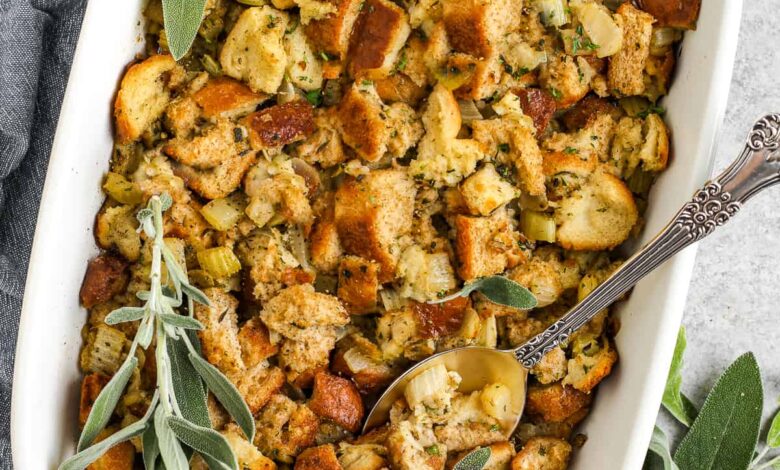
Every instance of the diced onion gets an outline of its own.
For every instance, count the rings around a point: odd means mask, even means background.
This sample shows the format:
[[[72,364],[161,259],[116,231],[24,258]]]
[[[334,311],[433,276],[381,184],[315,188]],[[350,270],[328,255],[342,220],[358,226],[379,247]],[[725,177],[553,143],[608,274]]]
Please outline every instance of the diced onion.
[[[126,336],[122,331],[104,324],[99,324],[94,331],[94,336],[90,334],[86,347],[82,350],[81,357],[81,368],[86,372],[97,372],[112,376],[117,370],[121,364],[123,348],[126,342]]]
[[[270,222],[274,214],[274,206],[269,202],[259,197],[257,198],[253,198],[245,210],[246,215],[259,227],[261,228]]]
[[[278,104],[285,104],[293,101],[297,99],[297,94],[295,88],[291,82],[286,79],[284,79],[279,88],[277,92],[277,100]]]
[[[220,231],[227,231],[233,227],[243,215],[243,208],[239,201],[231,198],[219,198],[211,201],[201,208],[200,212],[209,224],[216,229]]]
[[[382,289],[379,294],[384,308],[388,312],[392,311],[399,310],[409,304],[408,299],[404,298],[397,290],[393,289]]]
[[[481,321],[480,329],[477,338],[477,345],[489,348],[495,348],[497,344],[497,325],[495,316],[491,315]]]
[[[592,274],[586,274],[581,280],[578,287],[578,301],[581,301],[588,295],[600,284],[600,280],[596,276]]]
[[[479,110],[476,106],[473,100],[458,100],[458,105],[460,110],[462,122],[467,123],[478,120],[484,119]]]
[[[596,55],[600,58],[604,58],[615,54],[622,48],[623,40],[623,34],[621,29],[613,19],[608,9],[595,3],[586,3],[572,6],[584,29],[593,44],[597,46]]]
[[[511,390],[505,385],[501,383],[495,383],[485,387],[481,393],[480,398],[483,408],[488,415],[500,421],[507,419],[512,414],[511,403]]]
[[[537,0],[537,6],[540,10],[542,22],[547,26],[561,27],[569,22],[567,11],[568,9],[566,0]]]
[[[374,361],[370,358],[362,353],[357,347],[352,347],[344,353],[343,358],[347,365],[347,366],[352,373],[358,373],[361,371],[369,368],[375,366]]]
[[[209,75],[213,76],[218,77],[222,75],[222,69],[220,65],[214,58],[207,54],[204,54],[201,60],[204,69]]]
[[[513,67],[514,71],[518,73],[524,70],[530,71],[534,70],[540,65],[547,62],[547,53],[543,50],[536,50],[528,44],[523,42],[513,46],[511,50],[507,51],[504,57],[507,62]]]
[[[103,187],[104,191],[113,199],[123,204],[134,205],[142,202],[143,194],[136,184],[129,181],[123,176],[117,173],[108,172]]]
[[[657,56],[663,56],[675,42],[681,38],[681,31],[671,28],[655,28],[652,33],[650,49],[652,55]]]
[[[470,81],[474,73],[474,70],[463,70],[452,67],[443,67],[436,71],[434,75],[438,82],[451,91],[459,88]]]
[[[555,243],[557,228],[554,219],[551,215],[545,213],[526,210],[521,213],[520,220],[521,230],[526,237],[534,241],[543,241],[551,243]]]
[[[226,247],[218,247],[204,250],[197,253],[197,258],[201,268],[216,278],[220,278],[227,277],[237,272],[241,269],[240,261],[230,248]]]
[[[619,103],[628,116],[632,117],[636,117],[645,112],[652,106],[651,102],[647,98],[635,96],[620,99]]]
[[[473,309],[467,309],[459,332],[459,336],[467,340],[475,339],[480,332],[482,327],[481,320],[477,312]]]
[[[447,393],[449,378],[448,373],[444,365],[439,364],[422,372],[411,380],[406,387],[404,394],[408,404],[412,408],[426,400]]]

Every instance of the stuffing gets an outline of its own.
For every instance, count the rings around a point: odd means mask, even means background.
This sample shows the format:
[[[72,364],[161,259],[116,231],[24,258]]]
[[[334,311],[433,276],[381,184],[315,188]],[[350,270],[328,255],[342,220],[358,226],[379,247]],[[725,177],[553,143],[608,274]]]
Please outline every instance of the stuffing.
[[[302,28],[296,28],[290,32],[285,32],[283,42],[288,59],[287,64],[286,74],[290,83],[299,88],[306,91],[317,90],[321,88],[323,83],[323,74],[322,65],[316,51],[310,45]]]
[[[276,464],[270,459],[266,457],[251,443],[247,441],[241,430],[236,424],[231,423],[220,433],[224,436],[237,459],[240,468],[247,470],[276,470]]]
[[[422,117],[423,124],[426,132],[418,146],[418,157],[410,163],[409,173],[416,179],[431,181],[436,186],[456,184],[475,171],[477,162],[483,159],[487,155],[484,146],[475,140],[457,138],[461,127],[461,117],[458,105],[451,91],[439,84],[434,89],[430,95]]]
[[[209,119],[227,118],[232,119],[240,117],[253,112],[257,106],[267,99],[268,95],[254,92],[246,85],[236,80],[226,77],[220,77],[209,80],[202,88],[192,94],[192,99],[201,110],[203,117]]]
[[[572,450],[572,446],[567,442],[561,439],[545,437],[536,437],[529,440],[512,460],[511,470],[565,470],[568,466],[569,461]]]
[[[436,443],[434,436],[419,429],[408,421],[403,421],[392,426],[387,438],[387,447],[391,466],[400,470],[443,470],[445,465],[447,447]]]
[[[406,297],[422,302],[435,299],[442,293],[448,292],[456,287],[457,283],[454,271],[450,262],[449,255],[445,252],[427,253],[417,245],[412,245],[404,250],[398,263],[397,274],[402,281],[399,293],[402,297]]]
[[[701,6],[701,0],[639,0],[637,3],[640,8],[650,14],[658,20],[658,26],[686,29],[695,29]]]
[[[525,255],[518,245],[519,235],[513,226],[508,213],[504,209],[495,211],[490,217],[472,217],[459,215],[455,217],[454,225],[456,232],[456,249],[460,265],[457,272],[463,280],[469,281],[476,278],[501,273],[508,268],[514,267],[525,259]]]
[[[499,442],[487,446],[491,449],[490,457],[482,468],[482,470],[509,470],[509,466],[512,459],[516,453],[514,446],[509,442]],[[462,454],[467,456],[467,451]]]
[[[395,371],[383,361],[383,354],[377,345],[357,333],[354,333],[339,341],[338,348],[331,362],[331,370],[340,375],[351,377],[361,393],[369,394],[390,383],[395,376]]]
[[[525,88],[512,91],[519,97],[522,110],[524,114],[532,118],[536,131],[536,135],[543,135],[547,128],[556,110],[557,106],[556,102],[552,95],[547,91],[534,88]]]
[[[298,455],[295,463],[294,470],[342,470],[342,466],[337,457],[334,447],[330,443],[316,447],[308,448]]]
[[[139,259],[141,247],[141,241],[140,236],[137,232],[138,222],[135,216],[135,210],[133,206],[122,205],[113,207],[104,206],[98,214],[95,226],[95,237],[98,244],[101,248],[108,249],[114,248],[126,259],[132,262]]]
[[[256,426],[257,432],[253,443],[265,454],[280,462],[291,464],[300,452],[313,444],[319,424],[317,416],[305,405],[296,403],[284,395],[278,394],[273,396],[256,420]]]
[[[204,294],[210,299],[211,306],[196,304],[195,308],[194,317],[204,325],[204,329],[197,332],[202,345],[204,358],[224,372],[227,376],[240,375],[245,369],[241,347],[238,337],[237,314],[238,300],[220,288],[209,288],[204,290]]]
[[[340,464],[344,470],[380,470],[388,468],[388,464],[385,458],[387,454],[387,450],[384,446],[376,444],[355,444],[355,445],[344,443],[339,444],[339,455],[338,459]]]
[[[183,70],[170,55],[155,55],[129,67],[121,82],[114,105],[114,115],[116,122],[117,138],[120,143],[128,143],[138,139],[141,135],[150,125],[161,117],[171,99],[171,87],[178,80],[177,76],[183,74]]]
[[[234,374],[230,376],[253,415],[257,414],[268,402],[274,394],[278,393],[286,383],[286,378],[282,370],[276,367],[269,367],[266,363],[262,363],[248,369],[239,374]]]
[[[121,365],[125,355],[125,347],[127,344],[127,338],[125,334],[116,328],[100,323],[88,331],[85,339],[85,343],[80,355],[80,367],[84,373],[101,373],[105,375],[113,375]]]
[[[599,119],[599,115],[610,114],[616,120],[620,118],[620,112],[619,108],[609,101],[603,98],[592,95],[588,95],[564,113],[561,117],[561,121],[565,129],[571,132],[580,130],[592,123],[594,119]]]
[[[278,236],[278,232],[272,232],[271,234],[257,233],[241,240],[236,247],[236,253],[244,269],[244,289],[248,296],[256,301],[261,303],[265,302],[274,296],[286,285],[284,274],[299,267],[299,261],[292,255]]]
[[[173,100],[165,111],[165,116],[164,123],[167,129],[171,131],[176,137],[185,137],[189,135],[195,127],[201,115],[201,110],[196,102],[190,97],[184,97]]]
[[[544,307],[552,304],[560,298],[564,291],[576,288],[580,280],[580,273],[578,267],[572,263],[561,259],[558,252],[551,249],[543,248],[535,251],[533,257],[527,262],[515,268],[508,274],[509,278],[531,290],[537,299],[538,307]]]
[[[442,426],[437,426],[434,430],[437,440],[449,450],[456,452],[483,446],[488,446],[506,439],[504,432],[498,424],[497,420],[486,413],[484,407],[480,402],[481,391],[475,391],[468,395],[456,395],[452,402],[452,411]]]
[[[454,95],[460,99],[483,100],[491,98],[497,91],[501,75],[501,66],[497,57],[491,56],[487,58],[478,58],[462,53],[456,53],[449,56],[445,67],[446,73],[439,73],[439,81],[447,82],[452,81],[455,86]]]
[[[618,356],[614,348],[605,340],[603,346],[594,351],[591,349],[576,355],[568,361],[568,373],[563,381],[564,386],[571,386],[580,391],[588,393],[606,377],[610,374],[613,366],[617,362]]]
[[[364,413],[364,406],[357,387],[349,380],[332,375],[326,372],[317,372],[314,377],[314,385],[311,399],[308,403],[308,407],[320,418],[331,420],[344,429],[354,433],[359,431]]]
[[[246,82],[254,92],[275,93],[283,80],[287,64],[287,58],[283,44],[283,38],[288,22],[287,14],[267,5],[245,9],[238,19],[228,35],[219,57],[223,72],[228,76]]]
[[[451,0],[443,2],[443,20],[453,48],[457,51],[466,53],[478,58],[488,58],[494,55],[495,48],[500,39],[509,31],[519,26],[519,18],[522,8],[522,1],[518,0],[466,0],[456,1]]]
[[[297,5],[300,9],[300,15],[301,23],[305,25],[314,20],[321,20],[336,12],[336,7],[328,0],[293,0],[295,5]]]
[[[400,158],[404,157],[408,150],[418,143],[424,132],[423,126],[414,109],[404,103],[394,103],[386,108],[387,126],[390,130],[390,139],[387,144],[387,151],[391,156]]]
[[[562,348],[556,347],[544,356],[530,372],[537,380],[540,384],[548,384],[562,380],[566,376],[567,370],[567,361],[565,353]]]
[[[126,261],[119,257],[110,253],[102,253],[89,261],[79,294],[81,305],[88,309],[98,304],[109,300],[116,295],[124,292],[129,280],[128,273],[128,265]]]
[[[87,470],[132,470],[134,466],[136,450],[131,441],[124,441],[113,446],[106,452],[87,467]],[[115,428],[107,428],[100,432],[94,442],[98,442],[110,436],[119,430]]]
[[[178,163],[172,165],[174,174],[183,180],[187,187],[206,199],[217,199],[226,197],[238,188],[245,174],[254,163],[257,155],[253,152],[243,154],[236,154],[225,157],[218,165],[210,169],[202,170]]]
[[[644,94],[645,84],[643,78],[643,74],[647,60],[650,54],[650,45],[652,34],[653,24],[655,20],[652,16],[633,7],[630,3],[624,3],[618,9],[615,18],[623,32],[623,46],[618,53],[611,57],[609,61],[608,78],[609,87],[613,94],[620,96],[631,96]]]
[[[556,132],[543,141],[543,146],[546,151],[561,152],[577,156],[581,159],[586,160],[593,156],[597,157],[599,161],[606,162],[609,158],[610,145],[614,132],[615,122],[610,114],[604,113],[593,116],[586,126],[576,131],[569,133]]]
[[[615,136],[613,140],[611,151],[611,163],[615,166],[618,173],[624,178],[628,178],[632,176],[637,168],[641,167],[644,172],[660,172],[666,168],[669,156],[669,138],[667,129],[661,118],[655,114],[649,114],[645,119],[625,117],[620,120],[615,128]]]
[[[338,269],[338,297],[351,314],[363,314],[372,312],[376,309],[378,291],[380,286],[378,276],[380,267],[378,263],[355,256],[346,256],[341,259]]]
[[[411,232],[415,197],[415,187],[413,182],[403,171],[389,169],[373,171],[364,178],[347,180],[336,192],[334,219],[342,246],[347,253],[353,254],[379,263],[381,268],[379,282],[384,283],[394,279],[400,250],[398,239]]]
[[[84,426],[91,411],[95,401],[104,387],[109,382],[110,378],[109,376],[99,373],[91,373],[83,378],[81,386],[79,410],[79,422],[80,426]]]
[[[549,385],[529,385],[527,395],[526,411],[530,417],[547,422],[562,422],[576,417],[579,411],[589,406],[592,400],[592,396],[568,386],[564,386],[559,382]]]
[[[568,108],[586,96],[590,89],[585,70],[588,66],[587,61],[581,57],[576,58],[563,54],[549,54],[547,62],[542,65],[539,76],[539,82],[541,87],[549,92],[557,102],[558,109]]]
[[[207,170],[220,165],[228,159],[235,158],[243,152],[249,152],[249,146],[245,137],[247,131],[244,127],[235,125],[226,119],[221,119],[212,127],[204,130],[202,134],[191,139],[187,139],[178,137],[169,141],[163,147],[164,153],[182,165],[186,165],[198,170]]]
[[[593,174],[584,186],[567,198],[560,201],[555,211],[555,218],[558,226],[557,235],[557,243],[565,249],[584,250],[597,250],[612,249],[626,240],[638,219],[638,212],[632,193],[620,179],[608,173],[601,171]]]
[[[417,319],[412,309],[407,308],[396,311],[386,312],[377,321],[377,328],[376,335],[382,354],[382,358],[386,361],[394,361],[402,357],[406,351],[406,347],[418,334]]]
[[[284,104],[276,105],[248,115],[241,121],[249,130],[249,140],[254,149],[276,148],[305,139],[314,132],[313,108],[306,100],[296,100]]]
[[[400,51],[404,45],[411,31],[408,21],[408,17],[403,8],[388,0],[366,0],[361,9],[350,40],[349,57],[350,55],[349,69],[350,75],[356,79],[381,79],[390,74]]]
[[[328,168],[345,161],[347,157],[344,152],[337,117],[330,107],[327,109],[316,109],[314,116],[314,126],[316,130],[304,140],[297,145],[295,149],[297,155],[309,164],[318,164],[323,168]]]
[[[431,82],[431,74],[427,64],[428,57],[425,57],[430,53],[429,48],[432,44],[430,39],[425,40],[418,34],[411,34],[400,54],[399,58],[395,65],[395,73],[392,75],[402,75],[406,77],[418,87],[423,88]]]
[[[269,331],[259,318],[256,317],[249,320],[240,327],[237,338],[242,351],[242,357],[245,365],[250,368],[255,367],[278,352],[278,346],[271,342]]]
[[[363,0],[332,0],[331,2],[335,7],[335,12],[320,19],[313,20],[304,26],[304,31],[315,50],[320,51],[340,60],[345,59],[349,45],[349,39],[363,4]]]
[[[518,196],[518,191],[511,183],[501,177],[492,164],[486,164],[484,167],[472,175],[463,182],[461,186],[461,192],[465,202],[472,214],[477,215],[488,216],[496,209],[508,203]]]
[[[213,230],[209,223],[204,219],[200,211],[201,207],[199,203],[191,199],[188,203],[179,202],[175,202],[169,210],[164,216],[164,228],[166,236],[171,237],[179,238],[185,241],[197,252],[211,247],[213,243]]]
[[[425,97],[426,89],[416,84],[413,80],[403,73],[394,73],[385,78],[374,80],[374,86],[379,97],[385,102],[394,103],[398,102],[407,104],[411,106],[415,106]]]
[[[276,174],[270,175],[265,162],[261,162],[247,173],[244,183],[245,191],[249,198],[245,213],[258,227],[264,227],[273,221],[278,222],[284,222],[302,227],[307,233],[314,220],[314,215],[308,197],[309,190],[305,178],[295,173],[292,167],[284,167],[280,170],[272,169]]]
[[[458,331],[462,327],[465,318],[471,306],[470,298],[466,297],[460,297],[441,303],[433,304],[427,303],[413,302],[411,306],[411,310],[416,325],[414,334],[422,338],[438,338],[450,335]]]

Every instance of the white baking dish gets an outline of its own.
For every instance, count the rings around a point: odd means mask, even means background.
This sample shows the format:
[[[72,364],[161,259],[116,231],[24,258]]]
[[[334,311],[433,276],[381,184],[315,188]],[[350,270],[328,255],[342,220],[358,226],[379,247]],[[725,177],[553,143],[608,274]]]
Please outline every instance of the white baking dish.
[[[88,259],[97,253],[92,232],[94,216],[101,204],[100,181],[107,168],[112,145],[111,105],[119,76],[141,47],[140,11],[144,0],[94,1],[88,5],[54,142],[33,247],[19,331],[12,401],[12,439],[14,467],[26,470],[51,469],[72,452],[76,438],[80,375],[77,364],[85,313],[78,303],[78,292]],[[621,359],[615,373],[600,387],[594,409],[581,430],[588,435],[587,444],[576,454],[573,469],[640,469],[657,412],[686,296],[695,253],[691,248],[640,283],[627,303],[621,307],[621,331],[617,338]],[[668,121],[673,129],[674,161],[653,191],[644,238],[656,233],[709,174],[713,143],[725,109],[736,47],[742,0],[705,1],[697,31],[686,35],[674,86],[665,103]]]

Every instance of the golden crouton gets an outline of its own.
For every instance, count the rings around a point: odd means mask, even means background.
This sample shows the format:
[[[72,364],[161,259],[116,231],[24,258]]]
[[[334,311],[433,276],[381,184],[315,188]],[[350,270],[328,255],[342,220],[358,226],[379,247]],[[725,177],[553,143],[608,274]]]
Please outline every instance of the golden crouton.
[[[645,90],[645,85],[643,77],[646,62],[650,54],[650,47],[654,18],[650,15],[634,7],[628,1],[619,7],[615,16],[616,21],[623,31],[623,46],[620,51],[609,59],[608,80],[610,90],[618,96],[628,96],[641,95]]]
[[[551,93],[555,100],[559,110],[571,106],[586,96],[590,88],[583,69],[587,64],[584,58],[565,55],[548,54],[548,61],[541,66],[539,80],[541,87]]]
[[[309,188],[305,178],[296,174],[292,168],[285,171],[280,171],[272,177],[266,174],[260,175],[265,172],[261,164],[255,167],[247,173],[244,186],[246,194],[251,197],[245,212],[259,228],[265,226],[275,216],[281,217],[283,221],[300,226],[306,233],[313,222],[313,212],[308,197]]]
[[[316,109],[314,116],[314,125],[315,131],[295,147],[296,154],[309,164],[318,164],[323,168],[329,168],[345,161],[347,157],[344,151],[339,130],[338,117],[332,112],[334,108],[329,108],[325,109]]]
[[[669,27],[687,29],[695,29],[701,6],[701,0],[638,0],[638,5],[641,9],[655,17],[658,21],[658,26],[663,27]]]
[[[91,411],[95,401],[104,387],[109,382],[110,378],[109,376],[99,373],[92,373],[84,377],[82,381],[81,387],[79,411],[79,422],[80,426],[84,426]]]
[[[360,180],[348,180],[337,190],[335,202],[335,221],[340,241],[346,252],[378,262],[381,268],[379,278],[380,283],[388,282],[394,278],[399,253],[398,238],[409,233],[412,227],[415,196],[415,184],[403,171],[387,169],[373,171]]]
[[[113,446],[100,457],[88,466],[86,470],[133,470],[136,451],[131,441],[125,441]],[[115,433],[118,429],[109,428],[102,431],[94,441],[98,442],[106,438]]]
[[[301,24],[306,25],[314,20],[321,20],[336,12],[336,7],[328,0],[293,0],[295,5],[299,7]]]
[[[183,70],[170,55],[154,55],[139,63],[132,65],[125,74],[121,82],[114,106],[114,116],[116,120],[117,132],[117,137],[120,143],[126,143],[138,139],[149,126],[161,116],[170,101],[170,93],[168,84],[171,74],[183,73]]]
[[[334,13],[323,18],[311,21],[305,25],[304,30],[314,49],[325,53],[335,58],[343,60],[346,56],[349,45],[349,39],[363,4],[363,0],[329,0],[337,8]]]
[[[488,99],[496,93],[501,77],[501,69],[498,57],[492,56],[485,58],[479,58],[461,53],[457,53],[449,56],[446,66],[447,75],[454,76],[453,80],[465,80],[465,82],[454,90],[455,96],[461,99],[481,100]],[[456,78],[459,74],[464,78]]]
[[[244,291],[251,297],[262,304],[274,296],[285,286],[284,275],[288,270],[298,267],[299,263],[289,253],[281,242],[277,238],[264,234],[255,234],[242,239],[236,246],[236,253],[244,269]]]
[[[465,202],[472,214],[486,216],[493,212],[496,209],[506,204],[518,196],[518,191],[511,183],[501,177],[492,164],[488,164],[465,180],[461,186],[461,192]]]
[[[398,61],[395,66],[395,75],[402,74],[410,79],[417,86],[424,89],[432,80],[431,74],[427,64],[428,57],[426,57],[430,52],[431,38],[423,39],[417,34],[411,34],[400,54]]]
[[[314,378],[314,386],[311,399],[307,406],[320,418],[329,419],[350,432],[358,432],[364,415],[364,406],[357,388],[350,380],[334,376],[325,372],[317,372]]]
[[[394,119],[389,119],[388,110],[382,103],[373,86],[353,84],[345,94],[338,106],[338,120],[343,142],[354,150],[364,160],[371,162],[381,159],[389,150],[388,146],[393,138],[394,132],[393,126],[397,124]]]
[[[137,260],[140,256],[141,244],[140,236],[136,231],[138,224],[135,214],[135,210],[133,206],[121,205],[123,206],[110,207],[104,206],[98,214],[95,226],[95,237],[98,244],[101,248],[108,249],[114,248],[125,258],[132,262]]]
[[[229,423],[221,433],[226,439],[229,445],[236,457],[240,468],[247,470],[276,470],[276,464],[270,459],[264,456],[252,443],[248,442],[240,428],[235,423]]]
[[[332,444],[327,444],[316,447],[309,448],[303,451],[297,458],[295,463],[294,470],[343,470],[336,455],[335,450]]]
[[[243,360],[245,365],[250,368],[258,365],[278,352],[278,346],[274,344],[270,341],[269,331],[259,318],[255,317],[246,322],[239,330],[238,335],[238,341],[241,347]]]
[[[276,332],[289,339],[304,339],[306,329],[313,327],[343,326],[349,322],[349,315],[336,297],[315,292],[313,286],[305,284],[284,288],[278,295],[265,303],[260,317],[269,329]]]
[[[220,63],[225,74],[229,76],[246,82],[254,92],[275,93],[283,80],[287,62],[287,58],[282,42],[288,19],[287,14],[266,5],[267,6],[247,8],[238,19],[226,39],[220,55]]]
[[[243,83],[226,77],[220,77],[209,80],[205,85],[192,95],[193,99],[201,109],[203,117],[208,119],[221,118],[236,118],[254,111],[257,106],[267,99],[268,95],[254,92]]]
[[[388,464],[385,458],[387,450],[383,445],[377,444],[356,444],[354,445],[343,442],[339,444],[339,462],[344,470],[380,470],[388,468]]]
[[[604,114],[608,114],[612,116],[616,119],[620,118],[621,112],[615,104],[603,98],[592,95],[588,95],[563,114],[560,119],[565,128],[569,131],[576,131],[581,129],[592,123],[593,120]]]
[[[296,456],[304,449],[314,444],[320,419],[305,405],[296,403],[289,398],[281,394],[276,394],[262,411],[256,421],[257,433],[253,443],[266,455],[273,456],[274,460],[284,463],[292,464]]]
[[[592,395],[587,394],[568,386],[564,386],[560,382],[549,385],[529,385],[527,397],[526,410],[530,417],[544,421],[551,422],[564,422],[584,408],[589,406],[592,399]]]
[[[411,31],[407,15],[403,8],[388,0],[365,0],[362,6],[350,40],[349,56],[350,60],[349,67],[350,75],[357,79],[380,79],[390,74],[400,51],[404,45]]]
[[[512,91],[520,98],[520,104],[524,113],[533,119],[537,135],[542,135],[545,131],[556,110],[557,106],[556,101],[548,91],[543,90],[536,88],[525,88]]]
[[[561,439],[546,437],[534,437],[527,442],[514,458],[512,462],[511,470],[565,470],[568,466],[569,461],[572,450],[572,446],[567,442]]]
[[[487,58],[493,56],[496,44],[512,26],[518,26],[522,7],[522,1],[516,0],[448,0],[443,3],[443,18],[450,41],[455,50],[469,54],[477,58]]]
[[[338,296],[350,313],[355,314],[370,313],[376,309],[379,284],[378,276],[379,272],[379,263],[355,256],[342,257],[338,270],[339,281],[338,286]]]
[[[242,356],[241,346],[238,339],[237,314],[238,300],[220,288],[208,288],[203,291],[211,302],[211,307],[200,304],[195,305],[194,317],[204,325],[204,329],[198,332],[202,345],[204,358],[228,375],[239,374],[244,370],[245,366]]]
[[[387,438],[386,444],[392,468],[402,470],[444,470],[446,458],[447,447],[432,440],[418,438],[411,422],[405,420],[392,426]]]
[[[664,170],[667,166],[669,154],[669,138],[666,127],[661,118],[655,114],[650,114],[644,119],[625,117],[620,120],[615,128],[615,134],[611,151],[611,161],[617,168],[622,177],[630,177],[640,165],[642,170],[649,172],[659,172]]]
[[[313,108],[307,101],[297,100],[291,102],[270,107],[246,116],[242,121],[249,129],[250,141],[254,149],[275,148],[304,139],[314,131]]]
[[[403,280],[398,292],[400,295],[420,302],[424,302],[435,299],[444,292],[449,292],[458,285],[448,252],[441,251],[430,253],[416,245],[411,245],[404,250],[399,261],[396,272],[397,276]]]
[[[562,348],[556,347],[544,356],[530,372],[542,384],[549,384],[563,379],[567,371],[567,362],[565,353]]]
[[[305,34],[302,28],[295,28],[293,31],[284,33],[284,45],[288,60],[286,73],[289,82],[300,89],[308,91],[321,89],[323,81],[323,67],[318,54],[309,43]]]
[[[545,259],[535,256],[532,259],[516,268],[509,273],[508,277],[532,291],[537,299],[538,307],[544,307],[553,303],[563,294],[564,288],[561,277],[563,268],[559,260],[555,259]]]
[[[335,223],[331,220],[320,220],[315,224],[310,237],[310,252],[312,265],[320,272],[327,273],[334,272],[338,266],[339,260],[343,252]]]
[[[256,161],[256,155],[253,151],[242,154],[235,154],[224,158],[218,166],[205,170],[201,170],[185,165],[177,163],[173,165],[174,174],[182,179],[188,187],[206,199],[219,199],[227,196],[238,188],[245,174]]]
[[[518,244],[519,235],[513,228],[507,213],[504,209],[495,211],[490,217],[471,217],[459,215],[455,218],[456,240],[456,249],[460,265],[458,271],[461,278],[467,281],[480,277],[501,273],[508,268],[515,266],[523,260],[525,256]]]
[[[243,152],[249,152],[249,147],[245,137],[246,129],[241,126],[237,126],[226,119],[220,119],[216,125],[204,131],[202,135],[189,140],[178,137],[167,142],[163,147],[163,152],[182,165],[186,165],[198,170],[204,170],[216,167],[230,157],[234,157]]]
[[[557,235],[557,243],[565,249],[584,250],[597,250],[612,249],[626,240],[638,219],[638,212],[632,193],[620,179],[608,173],[601,171],[593,174],[585,185],[569,197],[560,201],[555,211],[555,218],[558,226]]]
[[[614,348],[605,340],[603,346],[595,354],[589,355],[584,353],[578,354],[568,361],[568,373],[563,382],[564,385],[569,385],[583,392],[588,393],[605,378],[610,374],[613,366],[617,362],[618,356]]]
[[[175,136],[184,137],[190,134],[195,127],[201,115],[201,110],[196,102],[190,96],[185,97],[173,100],[165,111],[165,117],[164,124]]]
[[[414,83],[414,81],[406,75],[402,73],[394,73],[389,76],[378,80],[374,80],[374,84],[378,95],[383,101],[391,103],[398,102],[404,103],[415,107],[425,96],[426,89]]]
[[[243,371],[239,374],[235,373],[229,377],[235,384],[237,389],[244,399],[250,411],[253,415],[257,414],[268,402],[274,394],[279,392],[286,382],[285,374],[278,367],[266,367],[263,363]]]
[[[591,117],[586,126],[574,132],[569,133],[555,132],[543,142],[543,147],[547,150],[566,153],[587,161],[592,156],[597,157],[599,161],[606,162],[609,158],[610,145],[614,132],[615,122],[609,113],[602,113]]]
[[[89,261],[79,294],[80,301],[82,306],[88,309],[98,304],[109,300],[116,295],[122,293],[125,289],[129,279],[127,270],[128,266],[127,262],[117,256],[110,253],[103,253]]]

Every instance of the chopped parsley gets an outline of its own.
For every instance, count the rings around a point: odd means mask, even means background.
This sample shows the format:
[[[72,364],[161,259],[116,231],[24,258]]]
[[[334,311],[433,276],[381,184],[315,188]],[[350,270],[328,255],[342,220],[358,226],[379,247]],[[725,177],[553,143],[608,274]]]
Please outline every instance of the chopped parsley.
[[[569,154],[576,154],[580,152],[576,149],[577,148],[572,147],[567,147],[564,149],[564,153]]]
[[[436,456],[440,455],[439,447],[435,444],[424,448],[426,452],[426,453],[430,455],[434,455]]]
[[[321,89],[317,89],[306,92],[305,96],[308,102],[313,106],[318,107],[322,102]]]
[[[323,61],[330,61],[331,59],[331,58],[328,53],[327,53],[323,51],[319,54]]]
[[[277,26],[279,19],[280,18],[273,15],[267,15],[268,22],[267,24],[267,28],[269,29],[273,29]]]
[[[665,115],[666,110],[662,107],[653,105],[647,109],[639,113],[638,114],[637,116],[641,118],[646,118],[651,114],[657,114],[661,116]]]
[[[406,51],[403,51],[395,67],[395,72],[402,72],[405,68],[407,64],[408,60],[406,53]]]
[[[373,81],[364,79],[361,83],[364,86],[369,86],[373,85]]]
[[[563,97],[563,94],[561,92],[561,91],[554,87],[550,87],[549,90],[554,99],[559,100]]]

